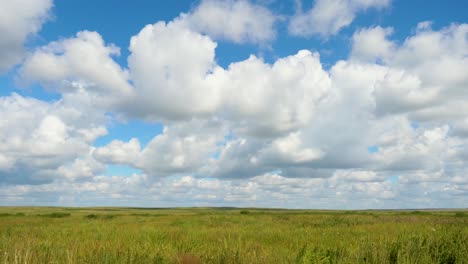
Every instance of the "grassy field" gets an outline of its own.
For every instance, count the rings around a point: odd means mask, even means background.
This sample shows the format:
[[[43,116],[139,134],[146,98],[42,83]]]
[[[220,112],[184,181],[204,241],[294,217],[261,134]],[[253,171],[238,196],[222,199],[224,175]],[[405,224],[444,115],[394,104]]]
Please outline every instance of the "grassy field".
[[[168,209],[104,208],[73,208],[1,207],[0,212],[0,263],[425,263],[468,263],[468,211],[323,211],[210,208]]]

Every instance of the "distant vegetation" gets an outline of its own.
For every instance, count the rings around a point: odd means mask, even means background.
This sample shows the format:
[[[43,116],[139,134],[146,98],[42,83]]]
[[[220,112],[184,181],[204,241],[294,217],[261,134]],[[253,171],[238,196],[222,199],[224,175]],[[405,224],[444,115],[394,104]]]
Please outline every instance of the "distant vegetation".
[[[468,214],[464,211],[327,211],[240,209],[230,208],[212,209],[208,208],[184,209],[80,208],[11,208],[0,208],[0,263],[286,263],[468,263]]]

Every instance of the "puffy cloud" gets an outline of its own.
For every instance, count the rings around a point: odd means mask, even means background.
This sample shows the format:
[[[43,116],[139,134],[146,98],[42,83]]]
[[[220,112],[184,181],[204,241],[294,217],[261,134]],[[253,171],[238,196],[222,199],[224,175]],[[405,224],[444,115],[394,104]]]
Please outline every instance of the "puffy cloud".
[[[247,0],[236,1],[232,0],[203,0],[191,13],[182,15],[182,19],[185,20],[189,27],[196,31],[207,34],[214,39],[222,39],[239,43],[251,42],[252,43],[265,43],[274,39],[276,34],[274,27],[277,17],[268,9],[260,5],[252,3]]]
[[[392,133],[400,133],[411,138],[412,130],[408,117],[380,117],[392,109],[397,114],[419,109],[432,104],[437,98],[438,93],[418,93],[418,89],[424,82],[418,71],[407,71],[399,65],[376,65],[372,63],[373,57],[381,57],[383,63],[391,64],[394,54],[404,50],[388,41],[388,48],[363,55],[357,50],[365,50],[359,45],[368,45],[368,38],[385,39],[390,32],[380,28],[362,30],[356,33],[353,60],[336,63],[328,73],[323,70],[317,54],[306,51],[302,51],[269,64],[254,56],[244,61],[233,63],[226,70],[216,65],[214,51],[216,44],[209,38],[192,31],[179,21],[167,23],[162,22],[146,26],[131,42],[129,63],[132,97],[121,110],[128,115],[141,117],[151,120],[175,120],[163,134],[156,136],[142,151],[136,138],[128,143],[116,141],[94,152],[94,156],[103,162],[122,163],[142,169],[149,175],[165,176],[190,172],[229,178],[243,178],[277,170],[290,177],[330,177],[335,169],[381,169],[397,166],[386,164],[380,156],[391,152],[389,147],[380,147],[381,152],[375,155],[367,151],[368,147],[380,144],[380,135],[391,126],[406,128]],[[200,118],[200,124],[207,124],[201,121],[207,118],[217,118],[237,137],[218,148],[217,144],[227,132],[208,132],[185,123],[193,117]],[[88,51],[102,50],[109,64],[113,65],[111,47],[106,47],[96,33],[85,32],[96,44]],[[123,77],[121,82],[103,84],[110,92],[114,86],[128,87],[128,79]],[[100,80],[102,73],[76,75],[88,79]],[[396,153],[394,158],[387,158],[397,164],[397,160],[405,160],[404,151]],[[425,28],[418,31],[408,42],[430,29]],[[79,36],[75,39],[61,41],[77,43],[83,42]],[[126,72],[118,67],[112,67],[119,76]],[[415,159],[428,158],[426,154],[415,154]],[[405,99],[397,104],[391,100],[398,97]],[[192,58],[193,63],[188,64],[181,58]],[[329,130],[335,131],[336,136],[330,136]],[[220,158],[210,158],[218,152]],[[65,55],[73,53],[71,47]],[[87,86],[82,91],[90,93]],[[404,144],[415,144],[410,141]]]
[[[282,135],[296,130],[308,124],[313,116],[319,102],[327,93],[330,88],[331,82],[328,75],[322,68],[318,54],[314,54],[309,51],[303,50],[294,55],[278,59],[272,66],[253,56],[244,61],[231,64],[228,69],[221,73],[221,79],[225,81],[220,83],[226,88],[223,94],[225,99],[226,115],[229,119],[238,121],[236,132],[264,137]]]
[[[95,158],[102,162],[107,163],[122,164],[141,169],[148,175],[154,177],[161,177],[184,173],[196,173],[218,151],[218,144],[223,138],[225,130],[219,121],[193,120],[192,121],[170,125],[165,127],[163,133],[155,136],[142,150],[138,139],[132,139],[128,142],[123,142],[116,139],[107,145],[96,149],[93,154]]]
[[[141,30],[138,35],[132,37],[130,47],[131,54],[128,60],[132,79],[135,87],[138,104],[129,104],[128,111],[148,119],[158,120],[163,119],[184,119],[199,115],[206,115],[215,111],[220,103],[220,86],[210,85],[209,81],[212,71],[216,71],[215,56],[215,49],[217,44],[208,37],[194,32],[177,22],[171,22],[167,24],[163,22],[159,22],[153,25],[148,25]]]
[[[255,162],[255,154],[264,146],[264,142],[257,140],[249,140],[242,138],[230,140],[223,145],[220,151],[218,158],[209,162],[205,172],[207,174],[215,177],[232,179],[237,178],[249,178],[259,174],[261,174],[271,170],[271,168],[260,166]]]
[[[129,66],[138,104],[130,104],[126,110],[130,115],[143,117],[149,120],[166,120],[189,119],[195,117],[219,116],[236,122],[243,133],[262,135],[287,133],[305,125],[313,115],[316,104],[326,93],[331,83],[327,74],[322,68],[318,55],[304,50],[294,55],[279,59],[271,65],[254,56],[244,61],[231,64],[226,70],[215,64],[215,43],[210,39],[186,28],[183,24],[177,21],[166,24],[162,22],[147,26],[136,36],[132,38],[130,49],[132,53],[129,59]],[[188,59],[192,63],[185,63]]]
[[[119,140],[114,140],[107,145],[106,146],[95,149],[93,153],[94,157],[104,163],[127,164],[134,164],[139,158],[141,150],[139,139],[133,138],[127,143]]]
[[[192,118],[208,118],[216,116],[229,120],[236,124],[239,133],[261,136],[283,135],[302,127],[309,122],[319,101],[324,97],[330,86],[329,76],[322,68],[318,54],[303,50],[294,55],[279,59],[271,65],[254,56],[244,61],[233,63],[226,70],[217,65],[215,59],[215,49],[217,44],[207,37],[193,31],[179,20],[168,23],[161,22],[147,26],[131,39],[130,49],[131,53],[128,59],[129,69],[122,69],[111,57],[118,54],[119,49],[112,45],[106,45],[98,33],[85,31],[78,33],[76,37],[55,42],[38,49],[29,56],[20,70],[20,76],[23,81],[38,82],[47,87],[58,90],[69,103],[92,105],[96,108],[117,110],[124,115],[131,118],[136,117],[151,121],[188,120]]]
[[[375,155],[382,163],[383,168],[396,171],[401,170],[423,170],[429,173],[433,171],[437,171],[442,169],[446,166],[445,162],[450,163],[449,154],[453,149],[454,142],[447,137],[449,129],[447,125],[418,131],[412,131],[411,127],[407,126],[405,131],[389,131],[382,136],[385,140],[378,151]]]
[[[330,70],[330,74],[332,82],[332,87],[326,97],[319,104],[315,118],[301,131],[301,147],[306,148],[319,149],[322,154],[320,159],[310,162],[308,166],[326,177],[330,174],[325,171],[332,169],[364,168],[371,164],[372,155],[367,150],[369,146],[375,145],[374,139],[385,129],[398,121],[389,119],[383,120],[376,120],[373,113],[375,106],[373,95],[375,83],[386,75],[387,69],[379,65],[363,64],[342,61],[334,65]],[[312,171],[303,169],[303,177],[316,174]],[[294,176],[302,170],[292,170]]]
[[[308,124],[314,114],[314,109],[330,88],[330,78],[322,68],[317,54],[302,50],[295,55],[277,60],[274,64],[268,64],[253,56],[247,60],[232,64],[226,69],[217,66],[214,60],[215,43],[208,38],[186,28],[183,24],[176,21],[166,24],[162,22],[147,26],[131,40],[129,63],[130,77],[110,57],[119,50],[111,45],[106,47],[99,34],[92,32],[79,32],[77,37],[56,42],[39,49],[30,56],[21,70],[23,78],[38,81],[62,92],[63,101],[79,108],[85,108],[96,116],[100,113],[96,102],[108,103],[104,108],[118,109],[127,116],[136,116],[151,120],[186,120],[182,123],[194,117],[220,119],[237,134],[246,136],[274,138],[281,135],[287,135]],[[108,146],[95,151],[93,156],[104,162],[123,163],[140,168],[151,175],[164,175],[194,170],[206,163],[206,159],[216,151],[216,144],[225,134],[213,133],[206,135],[191,126],[182,125],[175,129],[179,125],[171,125],[169,129],[154,139],[141,153],[139,162],[133,162],[140,151],[136,140],[128,143],[115,141]],[[292,146],[297,149],[297,159],[304,161],[320,154],[314,149],[302,149]],[[274,147],[261,155],[272,159],[279,150]],[[89,137],[101,135],[98,129],[79,132]],[[44,69],[38,66],[40,61],[49,61],[51,66]],[[104,61],[107,68],[99,68],[94,58]],[[124,99],[130,93],[124,101],[113,101],[108,98]],[[282,159],[289,159],[284,152]],[[194,63],[186,64],[187,58]],[[87,63],[79,63],[86,58]],[[130,79],[134,87],[129,86]],[[186,134],[185,130],[193,134]]]
[[[96,175],[98,175],[105,170],[105,165],[99,162],[92,157],[92,155],[86,155],[76,159],[72,162],[68,164],[63,165],[59,167],[53,172],[54,180],[60,179],[64,179],[67,181],[75,181],[79,180],[84,181],[91,179]]]
[[[0,40],[0,72],[7,70],[12,66],[21,61],[24,54],[24,49],[23,45],[29,36],[35,34],[40,30],[42,25],[47,18],[49,10],[52,6],[52,0],[1,0],[0,3],[1,7],[0,14],[0,35],[2,36]]]
[[[387,39],[393,32],[393,28],[384,28],[377,26],[378,27],[358,30],[353,36],[353,49],[351,55],[352,58],[356,58],[360,60],[365,61],[374,62],[387,57],[394,51],[395,44]]]
[[[378,56],[385,65],[393,70],[377,85],[375,90],[377,111],[381,115],[388,114],[409,113],[413,119],[425,120],[453,121],[466,114],[465,108],[457,109],[452,105],[463,105],[467,98],[464,91],[468,84],[468,77],[463,70],[468,67],[468,25],[464,24],[458,25],[454,24],[438,31],[431,30],[430,23],[424,22],[418,25],[415,35],[407,38],[403,44],[399,45],[387,39],[388,35],[384,35],[381,28],[368,29],[357,32],[354,37],[353,53],[357,59],[366,59],[373,56]],[[382,50],[378,51],[366,48],[367,43],[371,42],[377,37],[382,40]],[[373,54],[362,54],[365,49],[370,50]]]
[[[75,97],[73,100],[93,100],[95,105],[110,107],[119,103],[123,98],[127,98],[133,95],[133,91],[131,86],[128,82],[128,73],[119,66],[110,56],[119,55],[119,49],[112,44],[106,46],[101,36],[96,32],[83,31],[77,33],[76,37],[62,40],[56,42],[52,42],[44,47],[39,48],[26,58],[26,60],[20,70],[20,74],[22,82],[38,82],[44,86],[57,90],[66,96]]]
[[[58,90],[63,96],[58,102],[48,103],[15,95],[2,98],[2,115],[9,118],[0,122],[0,140],[9,144],[0,146],[0,178],[3,182],[19,184],[25,189],[2,186],[3,190],[17,193],[8,199],[22,199],[35,192],[55,192],[59,196],[58,183],[93,195],[97,202],[111,197],[117,201],[139,204],[141,197],[156,199],[165,205],[200,204],[320,207],[329,207],[331,202],[338,207],[347,207],[350,199],[358,201],[359,207],[407,207],[398,197],[411,197],[422,205],[447,204],[452,200],[457,204],[466,203],[467,183],[465,177],[468,156],[466,135],[467,97],[463,92],[467,85],[465,69],[467,50],[466,25],[454,25],[435,32],[428,23],[420,24],[413,35],[400,45],[390,39],[392,30],[378,27],[358,30],[353,38],[354,44],[349,60],[338,62],[328,70],[323,70],[318,54],[303,50],[269,63],[255,56],[222,68],[216,62],[216,43],[208,36],[195,31],[182,17],[171,22],[148,25],[131,40],[128,69],[123,69],[111,57],[118,54],[118,48],[105,43],[99,34],[85,31],[72,38],[58,41],[37,50],[29,56],[21,70],[22,77]],[[164,122],[165,130],[143,146],[136,137],[127,142],[115,140],[106,146],[91,148],[92,141],[105,133],[106,111],[111,111],[118,118],[137,118]],[[143,175],[109,177],[100,175],[106,164],[122,164],[141,170]],[[361,10],[378,5],[376,1],[353,1]],[[33,115],[26,114],[23,109],[33,109]],[[436,64],[453,69],[453,74]],[[46,183],[39,187],[27,183]],[[80,197],[77,191],[69,198]],[[39,67],[44,62],[49,67]]]
[[[324,36],[335,35],[344,27],[350,25],[358,13],[371,8],[383,8],[389,6],[391,0],[316,0],[313,7],[309,11],[305,12],[299,11],[296,15],[291,18],[289,25],[289,32],[294,35],[301,36],[310,36],[316,34]]]
[[[305,164],[318,159],[322,158],[323,154],[319,149],[308,148],[304,147],[299,132],[294,132],[285,137],[276,139],[267,147],[261,150],[258,157],[252,157],[254,163],[265,163],[273,165],[280,166],[283,164],[290,165],[296,165]]]
[[[273,140],[268,140],[252,138],[239,138],[225,142],[220,151],[219,158],[209,161],[202,172],[210,176],[229,179],[244,178],[250,178],[255,176],[273,171],[282,171],[284,175],[292,177],[299,177],[295,174],[290,171],[305,166],[321,158],[323,154],[320,149],[310,148],[306,146],[302,146],[301,138],[298,132]],[[327,174],[315,175],[315,177],[327,177]],[[304,177],[314,177],[314,175],[309,174]]]
[[[424,87],[419,76],[407,72],[403,70],[389,70],[385,78],[381,79],[376,86],[375,92],[376,106],[376,112],[381,115],[392,113],[396,114],[408,112],[434,105],[439,96],[439,92],[437,88],[433,87]]]
[[[0,114],[3,118],[0,122],[0,154],[0,182],[14,183],[23,182],[33,182],[37,183],[50,181],[63,176],[57,173],[60,168],[65,168],[68,163],[75,162],[70,169],[78,169],[84,165],[80,160],[89,155],[90,145],[96,137],[105,133],[105,128],[99,125],[99,120],[93,120],[92,116],[86,116],[82,113],[69,114],[74,110],[62,101],[48,103],[31,98],[27,98],[16,94],[0,98]],[[69,178],[86,177],[90,175],[76,173]]]
[[[162,134],[157,136],[151,140],[141,154],[141,159],[135,164],[150,175],[157,176],[164,176],[183,173],[196,173],[198,169],[204,165],[217,150],[217,142],[223,137],[218,122],[207,122],[193,121],[187,124],[176,125],[166,128]]]

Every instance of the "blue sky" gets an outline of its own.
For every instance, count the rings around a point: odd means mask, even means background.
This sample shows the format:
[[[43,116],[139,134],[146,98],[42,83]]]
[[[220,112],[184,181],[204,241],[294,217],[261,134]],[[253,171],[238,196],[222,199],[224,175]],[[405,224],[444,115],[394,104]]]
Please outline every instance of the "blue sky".
[[[468,131],[468,73],[468,18],[466,1],[335,0],[331,1],[219,0],[181,1],[74,1],[37,0],[26,6],[17,1],[0,3],[6,11],[0,15],[0,96],[0,193],[2,205],[229,206],[252,206],[302,208],[379,208],[462,207],[468,203],[467,157]]]

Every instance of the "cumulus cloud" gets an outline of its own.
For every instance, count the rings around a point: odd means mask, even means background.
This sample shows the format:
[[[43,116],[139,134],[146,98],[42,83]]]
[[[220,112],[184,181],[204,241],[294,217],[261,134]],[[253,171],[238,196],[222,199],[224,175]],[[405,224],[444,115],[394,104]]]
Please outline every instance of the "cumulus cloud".
[[[1,0],[0,3],[1,7],[0,14],[0,35],[2,36],[0,39],[0,72],[7,70],[22,60],[25,51],[23,46],[29,36],[36,34],[40,30],[42,25],[48,17],[49,10],[52,6],[52,0]]]
[[[413,119],[426,120],[447,120],[449,114],[454,118],[461,115],[466,115],[465,108],[457,109],[444,104],[461,105],[467,98],[464,91],[468,84],[468,77],[463,71],[468,65],[467,55],[468,51],[468,25],[464,24],[459,25],[453,24],[438,31],[431,30],[430,23],[422,22],[417,27],[415,35],[409,37],[400,46],[388,39],[389,35],[384,33],[384,29],[378,27],[360,31],[355,34],[352,54],[356,55],[355,59],[366,60],[373,56],[378,58],[393,71],[376,86],[376,106],[379,114],[387,114],[403,112],[410,112]],[[378,51],[366,48],[368,43],[373,42],[376,38],[380,39],[382,50]],[[367,49],[367,55],[362,51]]]
[[[178,21],[167,23],[162,22],[147,26],[131,40],[128,71],[117,66],[110,56],[116,52],[116,47],[106,46],[97,33],[87,32],[80,33],[77,38],[62,41],[37,51],[25,65],[23,72],[29,73],[35,58],[55,44],[65,48],[65,55],[46,53],[53,61],[65,58],[70,61],[63,68],[80,74],[70,74],[70,82],[93,80],[107,91],[117,94],[130,91],[130,100],[118,109],[126,115],[157,121],[175,121],[183,125],[173,124],[141,150],[136,139],[127,143],[116,141],[94,152],[95,157],[104,162],[123,163],[142,169],[149,175],[169,175],[173,173],[199,172],[221,177],[250,177],[271,171],[278,170],[291,177],[330,177],[335,169],[382,169],[396,165],[384,164],[383,160],[409,160],[403,151],[394,158],[377,158],[385,153],[391,153],[390,148],[382,147],[379,155],[367,152],[368,147],[381,144],[381,134],[391,126],[403,129],[397,132],[411,138],[411,117],[440,100],[440,89],[448,87],[450,83],[434,83],[432,79],[428,80],[418,67],[410,67],[397,58],[420,39],[432,39],[459,48],[452,57],[464,61],[463,25],[451,27],[435,33],[428,27],[419,26],[416,34],[399,47],[388,39],[392,30],[380,28],[362,29],[355,34],[351,60],[339,62],[327,72],[323,70],[318,55],[307,51],[302,51],[269,64],[254,56],[244,61],[233,63],[225,69],[215,63],[215,42],[209,38],[193,31]],[[81,57],[73,57],[73,44],[89,46],[81,56],[96,56],[97,50],[119,79],[105,82],[105,71],[94,72],[92,63],[88,74],[69,66]],[[224,134],[204,131],[189,124],[191,118],[218,118],[236,138],[219,147],[217,145]],[[366,48],[377,40],[387,43],[382,49],[372,51]],[[414,159],[419,160],[428,156],[417,154]],[[209,159],[218,151],[219,158]],[[381,60],[380,65],[375,64],[376,57]],[[194,63],[184,63],[187,57]],[[88,86],[82,90],[91,93]],[[51,80],[60,80],[61,76]],[[183,134],[187,130],[192,133]]]
[[[129,142],[125,142],[118,140],[114,140],[107,145],[106,146],[95,149],[93,153],[94,157],[104,163],[123,164],[135,164],[139,157],[141,150],[139,139],[133,138]]]
[[[226,135],[218,132],[204,135],[186,122],[195,117],[203,119],[210,118],[221,120],[225,124],[218,127],[230,126],[234,133],[242,136],[273,139],[281,135],[285,136],[308,124],[314,114],[314,109],[330,87],[329,75],[322,69],[318,55],[307,51],[300,51],[295,55],[279,59],[273,65],[253,56],[245,61],[237,62],[224,69],[214,63],[214,50],[216,44],[210,38],[192,31],[176,21],[166,24],[162,22],[147,26],[131,40],[128,75],[110,58],[119,50],[111,45],[106,46],[99,34],[92,32],[79,32],[75,38],[61,40],[40,48],[28,58],[21,70],[21,77],[30,81],[36,81],[61,92],[66,103],[86,108],[100,114],[95,102],[104,103],[104,107],[117,109],[126,116],[142,118],[153,121],[182,122],[182,126],[173,124],[161,135],[157,136],[139,155],[137,140],[127,143],[115,141],[105,148],[96,150],[93,155],[103,162],[123,163],[125,159],[128,164],[142,169],[150,175],[164,175],[194,170],[206,164],[206,159],[217,150],[216,143]],[[297,149],[297,159],[306,160],[320,155],[318,150],[312,149]],[[97,68],[96,58],[104,61],[107,68]],[[50,62],[51,67],[39,67],[41,61]],[[272,149],[261,155],[273,158]],[[186,129],[193,134],[182,135]],[[186,64],[186,58],[191,58],[192,63]],[[132,162],[137,156],[140,162]],[[85,133],[91,135],[95,130]],[[260,80],[256,76],[264,76]],[[199,124],[209,124],[203,121]]]
[[[432,30],[429,23],[423,23],[401,44],[391,40],[393,29],[377,27],[357,30],[353,38],[353,49],[348,60],[341,60],[325,71],[318,54],[305,50],[268,62],[256,56],[222,67],[216,63],[216,43],[209,34],[205,35],[192,28],[183,16],[172,21],[147,25],[131,39],[127,70],[114,61],[119,48],[105,42],[98,33],[83,31],[75,37],[54,42],[31,53],[20,70],[20,79],[41,84],[60,93],[62,97],[56,102],[45,102],[16,95],[2,97],[0,115],[9,117],[0,123],[0,140],[9,144],[0,145],[0,178],[7,186],[2,189],[19,192],[17,196],[10,195],[8,199],[26,199],[33,192],[47,193],[47,186],[59,196],[58,183],[94,195],[98,202],[109,197],[138,204],[140,194],[168,205],[180,204],[188,200],[201,204],[269,206],[273,204],[306,207],[327,207],[331,200],[338,207],[346,206],[349,199],[356,199],[361,207],[408,207],[397,197],[410,197],[424,205],[445,204],[458,194],[456,204],[462,204],[467,194],[466,167],[468,99],[464,91],[467,86],[467,25],[454,25],[438,30]],[[144,145],[136,137],[127,142],[117,139],[102,147],[92,147],[93,140],[106,133],[107,110],[119,118],[142,119],[151,122],[163,122],[164,130]],[[141,175],[107,177],[101,175],[106,164],[119,164],[142,170]],[[351,22],[357,10],[388,6],[388,1],[336,1],[336,5],[358,6],[351,14]],[[24,192],[10,185],[24,186]],[[342,23],[327,35],[346,25]],[[33,109],[32,114],[25,113],[23,109]],[[326,4],[318,1],[315,7]],[[80,197],[76,191],[71,197]]]
[[[259,157],[253,157],[253,162],[256,163],[260,162],[269,164],[274,165],[281,166],[281,164],[294,165],[298,165],[307,163],[322,158],[323,154],[320,149],[316,149],[304,147],[299,132],[294,132],[285,137],[276,139],[266,148],[261,150]]]
[[[165,127],[162,133],[156,136],[142,149],[137,138],[132,139],[128,142],[123,142],[116,139],[107,145],[94,150],[93,154],[96,159],[104,163],[119,164],[128,165],[142,170],[148,175],[154,177],[162,177],[184,173],[196,173],[218,150],[218,143],[223,140],[225,130],[220,122],[215,120],[193,120],[189,122],[176,123]]]
[[[215,49],[217,44],[208,37],[192,31],[179,22],[171,22],[167,24],[163,22],[159,22],[153,25],[147,25],[135,36],[131,38],[130,48],[131,54],[128,59],[131,77],[135,86],[138,103],[129,106],[129,111],[150,120],[167,119],[186,119],[194,116],[210,114],[217,109],[220,103],[220,87],[209,84],[210,73],[217,70],[215,62]]]
[[[53,42],[43,47],[37,49],[31,54],[26,59],[20,70],[20,77],[23,82],[37,82],[50,89],[58,91],[64,95],[77,97],[76,100],[94,100],[96,105],[102,105],[108,108],[119,103],[122,98],[127,98],[132,96],[132,88],[128,81],[129,77],[128,72],[120,67],[112,58],[120,53],[119,48],[111,44],[107,46],[101,36],[97,32],[84,31],[76,33],[76,37]]]
[[[322,68],[318,54],[303,50],[294,55],[279,59],[271,65],[254,56],[244,61],[233,63],[225,70],[215,63],[215,43],[209,38],[186,28],[183,24],[177,21],[166,24],[162,22],[146,26],[138,35],[133,37],[130,46],[129,68],[138,104],[129,104],[127,111],[130,115],[142,117],[148,120],[185,120],[196,117],[218,116],[238,123],[238,129],[244,133],[262,135],[287,133],[300,127],[307,123],[313,115],[315,106],[326,93],[331,83],[327,74]],[[192,63],[185,63],[188,59]]]
[[[224,104],[227,110],[226,114],[228,118],[237,121],[237,132],[263,137],[278,136],[294,131],[308,124],[314,115],[317,106],[320,101],[327,93],[331,84],[328,74],[323,69],[318,54],[303,50],[294,55],[278,59],[272,65],[265,63],[260,59],[252,56],[247,60],[231,64],[227,70],[220,72],[220,76],[215,76],[222,80],[221,85],[226,88],[223,94],[225,99]]]
[[[247,140],[244,138],[238,138],[240,139],[230,140],[223,145],[220,151],[218,159],[212,160],[209,162],[205,173],[211,176],[230,179],[235,178],[249,178],[264,173],[269,170],[273,170],[271,168],[259,166],[255,163],[255,154],[260,150],[265,143],[257,140]]]
[[[136,166],[153,176],[165,176],[184,173],[195,174],[210,158],[217,150],[217,142],[223,137],[222,128],[216,121],[212,122],[205,122],[196,120],[189,123],[175,125],[165,129],[163,133],[153,138],[142,152],[139,160],[137,161]]]
[[[89,155],[91,144],[98,136],[106,133],[106,128],[99,124],[101,120],[94,120],[92,116],[87,116],[68,106],[63,101],[48,103],[31,98],[23,97],[15,93],[10,96],[0,97],[0,113],[2,117],[0,124],[0,154],[0,183],[14,183],[29,182],[38,183],[51,181],[58,177],[78,178],[92,176],[88,171],[92,170],[89,166],[90,160],[85,160]],[[68,168],[75,171],[67,176],[58,173]],[[99,171],[99,166],[93,165],[96,171]]]
[[[463,136],[466,106],[466,98],[455,89],[467,86],[452,86],[463,79],[452,79],[445,76],[444,80],[428,76],[420,70],[416,59],[411,66],[396,60],[401,52],[406,52],[407,46],[421,38],[426,40],[426,35],[431,35],[432,42],[420,42],[425,47],[429,45],[451,47],[455,45],[459,48],[452,54],[437,50],[432,51],[440,55],[434,57],[440,60],[440,56],[454,60],[453,68],[466,62],[463,51],[468,50],[459,36],[463,31],[464,25],[447,27],[436,33],[427,27],[419,26],[415,35],[410,37],[400,47],[392,42],[386,49],[375,52],[371,51],[365,56],[356,56],[353,52],[350,60],[338,62],[329,70],[331,86],[315,107],[315,114],[311,120],[287,137],[274,136],[274,140],[247,138],[237,139],[225,145],[220,158],[212,167],[218,177],[242,177],[280,170],[282,176],[307,178],[314,177],[329,178],[337,169],[356,170],[371,170],[383,172],[393,171],[397,174],[410,174],[417,170],[429,174],[440,172],[446,177],[450,177],[447,171],[460,171],[465,166],[459,148],[467,144],[464,139],[451,137],[450,135]],[[286,157],[282,155],[278,143],[290,141],[285,139],[293,139],[301,145],[299,149],[289,148]],[[384,29],[378,28],[374,31],[359,31],[355,34],[365,38],[376,32],[380,38],[388,36]],[[315,154],[306,162],[298,162],[306,153]],[[367,40],[355,42],[355,49],[365,50],[357,45],[368,45]],[[431,63],[432,58],[421,58],[420,63]],[[378,56],[382,59],[376,64],[374,56]]]
[[[393,32],[393,28],[384,28],[377,26],[378,27],[358,30],[353,36],[353,48],[351,56],[352,58],[356,58],[363,61],[375,62],[387,57],[392,53],[394,48],[395,44],[387,39]]]
[[[238,43],[244,43],[248,42],[260,44],[266,43],[273,40],[276,35],[274,26],[278,18],[268,9],[260,5],[252,3],[247,0],[236,1],[232,0],[203,0],[192,12],[182,15],[182,20],[185,20],[189,27],[196,31],[206,34],[215,39],[226,40]]]
[[[384,8],[390,5],[391,0],[316,0],[312,8],[305,12],[298,10],[298,13],[292,17],[289,23],[289,30],[290,34],[298,36],[311,36],[315,34],[321,35],[326,37],[328,36],[337,34],[341,29],[351,24],[357,14],[371,8]]]

